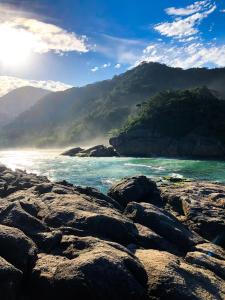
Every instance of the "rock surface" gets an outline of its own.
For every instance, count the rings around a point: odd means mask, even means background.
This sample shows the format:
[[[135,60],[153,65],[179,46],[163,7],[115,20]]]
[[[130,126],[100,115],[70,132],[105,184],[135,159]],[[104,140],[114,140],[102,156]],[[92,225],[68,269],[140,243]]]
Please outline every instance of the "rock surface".
[[[111,187],[108,193],[108,195],[117,201],[124,207],[126,207],[128,203],[132,201],[139,202],[147,202],[155,204],[159,206],[163,205],[162,204],[162,200],[159,194],[159,191],[156,185],[156,183],[144,176],[135,176],[137,177],[126,178],[115,184]]]
[[[80,152],[84,150],[84,149],[80,147],[77,147],[70,149],[62,153],[61,155],[68,156],[75,156]]]
[[[62,153],[61,155],[69,156],[88,157],[114,157],[118,156],[118,154],[113,147],[110,146],[108,147],[104,145],[98,145],[87,149],[83,149],[79,147],[71,149],[67,151]]]
[[[55,183],[51,182],[45,177],[41,177],[18,170],[13,171],[0,164],[0,300],[56,300],[67,299],[120,300],[195,299],[199,300],[212,299],[224,300],[224,249],[208,240],[211,236],[207,236],[201,228],[204,219],[204,226],[212,224],[212,217],[219,220],[219,231],[222,221],[223,186],[204,183],[183,183],[157,186],[154,182],[144,177],[127,178],[115,185],[107,196],[92,188],[75,186],[65,181]],[[190,212],[190,207],[181,204],[185,195],[194,201],[194,214],[183,212]],[[196,195],[202,195],[202,203]],[[207,215],[205,206],[210,210]],[[197,209],[198,204],[202,209]]]

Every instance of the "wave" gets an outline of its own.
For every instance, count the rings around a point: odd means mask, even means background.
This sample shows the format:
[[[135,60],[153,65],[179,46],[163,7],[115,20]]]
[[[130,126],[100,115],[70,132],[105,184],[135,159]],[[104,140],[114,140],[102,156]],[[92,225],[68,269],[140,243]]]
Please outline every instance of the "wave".
[[[123,165],[130,166],[139,167],[143,167],[155,170],[163,171],[167,170],[163,167],[161,166],[156,167],[156,166],[141,164],[130,163],[126,163]]]

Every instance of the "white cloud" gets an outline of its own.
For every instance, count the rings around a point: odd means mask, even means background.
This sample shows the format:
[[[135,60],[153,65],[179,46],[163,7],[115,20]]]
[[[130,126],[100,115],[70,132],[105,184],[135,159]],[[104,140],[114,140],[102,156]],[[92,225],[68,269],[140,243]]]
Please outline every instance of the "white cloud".
[[[104,68],[102,69],[107,68],[111,66],[111,63],[106,63],[102,65],[101,68]]]
[[[57,81],[53,81],[49,80],[45,81],[31,80],[25,79],[9,76],[0,76],[0,96],[2,96],[15,89],[20,87],[27,86],[32,86],[34,87],[46,89],[52,91],[62,91],[72,87],[73,86]]]
[[[209,1],[198,1],[184,8],[180,8],[170,7],[166,9],[165,10],[168,15],[183,16],[187,16],[198,12],[202,10],[203,7],[207,7],[209,5]]]
[[[108,58],[116,61],[120,64],[126,64],[133,65],[140,55],[144,47],[145,47],[149,44],[145,41],[136,39],[129,39],[118,37],[106,35],[105,34],[100,36],[99,37],[100,42],[96,45],[96,49],[95,50],[100,53],[101,53]]]
[[[17,36],[17,40],[21,39],[23,42],[26,36],[26,43],[30,50],[37,53],[46,53],[52,51],[59,54],[65,52],[87,52],[89,48],[87,45],[87,38],[84,36],[79,36],[73,32],[69,32],[62,28],[53,24],[44,22],[34,18],[19,15],[19,13],[12,9],[6,8],[4,6],[0,6],[0,41],[3,37],[5,42],[6,39],[5,36],[6,31],[9,37]],[[13,40],[11,37],[10,45],[14,46],[13,45]],[[14,47],[19,46],[15,43]]]
[[[220,12],[225,13],[225,9],[221,9],[223,10],[220,10]]]
[[[99,67],[95,66],[97,67],[94,67],[90,70],[93,72],[95,72],[99,70]]]
[[[152,62],[158,62],[166,64],[173,67],[180,67],[185,69],[195,67],[208,67],[206,66],[225,67],[225,45],[217,45],[212,43],[206,44],[198,43],[194,43],[186,45],[177,45],[162,43],[157,43],[155,44],[151,44],[144,49],[142,57],[135,63],[138,64],[143,61]]]
[[[121,64],[117,63],[114,67],[117,69],[120,69],[121,68]]]
[[[215,8],[217,8],[215,4],[212,4],[208,5],[202,5],[202,10],[193,14],[190,16],[184,18],[180,18],[176,19],[172,22],[165,22],[155,25],[154,28],[157,31],[162,35],[169,37],[172,37],[179,38],[191,36],[196,34],[199,32],[198,27],[202,20],[206,18],[212,13],[217,9]],[[199,2],[199,3],[203,3],[206,1],[201,1],[203,2]]]

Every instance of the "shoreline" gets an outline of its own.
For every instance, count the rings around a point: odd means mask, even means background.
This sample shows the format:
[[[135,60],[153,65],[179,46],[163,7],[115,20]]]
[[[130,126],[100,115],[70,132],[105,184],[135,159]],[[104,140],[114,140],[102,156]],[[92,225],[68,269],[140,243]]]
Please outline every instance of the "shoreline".
[[[152,299],[156,292],[159,297],[183,297],[187,294],[194,296],[197,290],[198,299],[215,299],[214,290],[222,300],[224,291],[225,268],[224,261],[225,257],[224,246],[225,238],[223,234],[225,226],[224,221],[225,186],[206,182],[180,182],[159,186],[153,181],[144,176],[136,176],[124,179],[113,185],[107,195],[89,187],[75,186],[65,181],[52,182],[46,177],[29,174],[21,170],[13,171],[0,164],[0,274],[4,284],[0,283],[0,292],[13,295],[16,300],[41,299],[45,300],[50,299],[61,300],[64,294],[76,295],[78,299],[124,299],[136,300],[141,299]],[[195,282],[195,291],[191,285],[178,284],[178,280]],[[215,245],[215,237],[220,245]],[[167,284],[163,285],[166,277]],[[98,288],[101,281],[101,289]]]

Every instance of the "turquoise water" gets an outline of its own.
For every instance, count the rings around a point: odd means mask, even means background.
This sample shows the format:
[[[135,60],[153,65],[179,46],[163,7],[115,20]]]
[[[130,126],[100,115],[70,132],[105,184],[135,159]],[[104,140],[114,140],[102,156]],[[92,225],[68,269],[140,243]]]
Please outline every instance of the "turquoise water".
[[[154,178],[158,178],[169,175],[176,176],[181,176],[193,179],[197,179],[222,182],[225,182],[225,162],[214,161],[185,160],[158,158],[72,158],[59,155],[62,150],[35,150],[31,151],[0,151],[0,162],[13,169],[19,168],[31,172],[46,176],[55,181],[64,179],[76,185],[92,186],[99,189],[103,192],[106,192],[112,183],[126,176],[138,175],[142,174]]]

